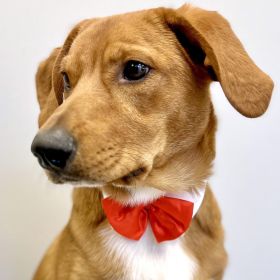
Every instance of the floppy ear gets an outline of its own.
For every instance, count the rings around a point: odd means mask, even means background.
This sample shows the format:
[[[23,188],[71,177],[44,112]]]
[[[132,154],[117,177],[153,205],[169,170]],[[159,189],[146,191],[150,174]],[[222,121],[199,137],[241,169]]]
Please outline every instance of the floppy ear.
[[[39,104],[40,108],[39,123],[39,127],[41,127],[51,114],[54,112],[58,105],[52,86],[52,73],[54,64],[57,57],[60,51],[60,48],[55,48],[51,53],[48,58],[42,61],[39,66],[36,75],[36,85],[37,97]]]
[[[178,10],[164,9],[164,18],[169,28],[174,32],[178,39],[195,63],[203,66],[205,70],[209,72],[212,79],[219,81],[228,100],[235,109],[246,117],[257,117],[263,114],[266,110],[269,104],[273,88],[273,82],[268,75],[267,75],[256,66],[247,53],[238,39],[233,32],[228,22],[220,15],[216,12],[212,12],[185,5]]]
[[[37,96],[39,104],[41,110],[43,109],[47,101],[47,100],[52,88],[52,72],[53,68],[56,58],[60,51],[60,48],[55,48],[51,53],[48,58],[42,61],[39,66],[36,75],[36,86]]]
[[[63,57],[67,55],[71,47],[74,40],[81,31],[82,30],[88,25],[90,21],[88,20],[84,20],[75,26],[69,34],[66,39],[58,55],[54,64],[52,75],[52,83],[58,104],[59,106],[63,101],[63,90],[64,92],[63,79],[61,73],[61,62],[63,58]]]

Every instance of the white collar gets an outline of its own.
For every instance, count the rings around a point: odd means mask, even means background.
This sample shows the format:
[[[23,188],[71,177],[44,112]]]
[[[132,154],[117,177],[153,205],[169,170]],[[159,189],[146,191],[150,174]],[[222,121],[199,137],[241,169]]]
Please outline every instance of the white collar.
[[[207,184],[207,181],[205,180],[202,186],[198,188],[192,188],[191,190],[179,193],[165,193],[156,189],[148,187],[143,187],[143,190],[147,192],[149,194],[147,195],[143,195],[143,193],[139,192],[140,198],[136,197],[138,192],[134,192],[133,197],[134,195],[134,201],[136,201],[140,203],[145,203],[147,198],[149,198],[148,201],[152,198],[156,199],[163,196],[176,198],[192,202],[194,203],[193,213],[193,217],[195,216],[199,209],[203,201]],[[109,196],[103,189],[102,191],[104,199],[105,198]],[[140,187],[136,189],[140,191]]]
[[[184,200],[189,201],[194,203],[193,213],[192,217],[194,217],[198,211],[203,201],[205,194],[206,187],[207,185],[207,181],[205,181],[203,186],[200,187],[195,189],[194,188],[190,191],[181,193],[168,193],[164,195],[168,197],[178,198]]]

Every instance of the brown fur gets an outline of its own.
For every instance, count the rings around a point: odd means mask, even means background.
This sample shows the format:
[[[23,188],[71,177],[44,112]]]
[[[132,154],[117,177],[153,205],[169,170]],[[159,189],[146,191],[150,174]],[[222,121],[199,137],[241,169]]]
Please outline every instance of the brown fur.
[[[79,145],[77,155],[62,177],[48,172],[49,177],[56,183],[67,181],[105,182],[105,190],[118,201],[126,202],[130,195],[128,188],[115,188],[114,184],[136,188],[146,185],[169,192],[184,191],[201,185],[211,172],[211,165],[215,155],[215,139],[216,121],[209,93],[211,78],[220,82],[227,97],[233,106],[245,116],[255,117],[260,115],[267,109],[274,83],[251,60],[225,20],[218,14],[185,5],[177,10],[159,8],[100,19],[87,20],[77,25],[67,38],[63,47],[54,50],[48,59],[41,63],[36,78],[38,97],[41,110],[39,122],[42,131],[61,125],[74,136]],[[68,224],[47,252],[33,279],[125,279],[124,271],[115,256],[110,255],[110,262],[99,231],[108,225],[101,206],[101,192],[96,188],[80,188],[74,190],[72,214]],[[186,250],[191,251],[200,266],[194,279],[222,279],[227,260],[223,244],[223,232],[220,212],[212,192],[208,186],[203,203],[185,236]],[[139,60],[151,66],[152,70],[142,82],[129,83],[120,80],[123,63],[130,59]],[[61,71],[67,71],[73,88],[70,95],[63,93]],[[124,176],[141,167],[145,171],[140,176],[128,178]]]

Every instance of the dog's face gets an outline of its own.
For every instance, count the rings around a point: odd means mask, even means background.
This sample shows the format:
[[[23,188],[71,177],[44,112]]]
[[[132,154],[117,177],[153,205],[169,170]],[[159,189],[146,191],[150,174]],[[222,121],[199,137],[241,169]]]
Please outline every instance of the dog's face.
[[[45,118],[41,119],[42,128],[33,144],[33,150],[53,181],[59,183],[71,181],[88,185],[105,184],[107,193],[125,198],[130,188],[139,188],[143,186],[151,186],[162,191],[181,191],[179,182],[184,175],[189,181],[186,187],[192,187],[198,184],[208,176],[212,159],[214,155],[213,136],[215,128],[213,112],[208,91],[211,78],[219,79],[231,103],[244,114],[255,116],[262,113],[268,105],[270,86],[268,77],[261,73],[266,90],[256,93],[259,109],[251,101],[251,97],[239,101],[234,92],[234,77],[232,84],[228,85],[228,74],[225,78],[222,72],[226,63],[218,58],[217,50],[199,33],[204,27],[194,20],[190,24],[182,14],[189,14],[189,19],[195,18],[187,6],[178,11],[161,9],[151,10],[95,20],[88,20],[81,23],[72,31],[58,54],[53,67],[52,88],[50,95],[56,96],[59,106]],[[43,110],[51,103],[44,100]],[[202,11],[203,16],[209,19],[209,15]],[[210,47],[214,50],[212,55]]]

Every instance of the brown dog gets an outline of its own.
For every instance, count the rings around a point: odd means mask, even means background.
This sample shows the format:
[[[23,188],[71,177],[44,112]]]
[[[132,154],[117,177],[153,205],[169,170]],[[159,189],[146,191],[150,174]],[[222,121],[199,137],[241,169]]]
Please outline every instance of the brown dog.
[[[212,80],[219,81],[227,98],[237,111],[248,117],[257,117],[265,112],[269,103],[273,86],[272,80],[254,64],[231,29],[227,21],[217,13],[185,5],[177,10],[161,8],[110,17],[83,21],[72,30],[62,47],[54,50],[48,59],[41,63],[36,78],[38,98],[41,110],[39,121],[40,129],[32,144],[32,149],[52,181],[56,183],[70,182],[86,187],[75,189],[73,195],[73,210],[68,224],[49,249],[35,274],[35,279],[201,279],[221,279],[227,262],[219,209],[209,186],[202,193],[203,201],[188,230],[175,240],[157,243],[149,228],[138,242],[122,236],[111,227],[103,211],[101,202],[102,196],[108,196],[123,205],[145,205],[163,196],[181,194],[189,196],[196,190],[202,189],[211,172],[211,165],[215,155],[215,139],[216,121],[209,93],[209,85]]]

